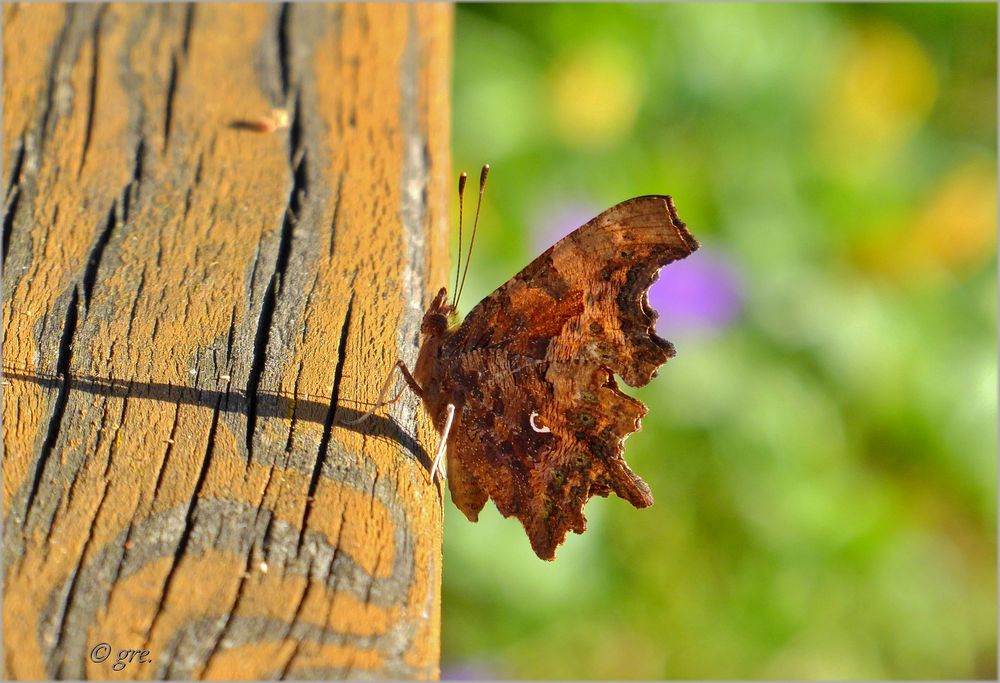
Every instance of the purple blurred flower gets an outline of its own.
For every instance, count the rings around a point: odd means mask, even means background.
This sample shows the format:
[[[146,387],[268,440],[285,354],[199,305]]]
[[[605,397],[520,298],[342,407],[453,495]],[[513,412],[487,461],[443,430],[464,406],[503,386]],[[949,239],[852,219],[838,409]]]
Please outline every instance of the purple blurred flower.
[[[660,336],[675,337],[712,335],[726,328],[738,318],[744,305],[743,286],[736,265],[723,254],[703,245],[699,250],[685,259],[671,264],[660,271],[659,279],[649,290],[649,304],[660,314],[656,326]],[[552,205],[537,214],[535,224],[542,228],[535,235],[535,245],[539,253],[585,223],[599,213],[582,203],[565,202]]]
[[[659,280],[651,286],[649,294],[650,304],[660,315],[656,325],[658,331],[662,336],[706,333],[711,334],[721,331],[734,322],[742,311],[744,300],[742,283],[734,264],[721,253],[703,245],[697,252],[680,261],[670,264],[661,270]]]

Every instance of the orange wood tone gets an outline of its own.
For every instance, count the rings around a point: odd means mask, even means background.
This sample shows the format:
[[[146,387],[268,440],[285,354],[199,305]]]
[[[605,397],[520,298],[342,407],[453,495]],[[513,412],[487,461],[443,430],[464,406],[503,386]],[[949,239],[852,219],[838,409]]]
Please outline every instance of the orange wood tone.
[[[448,207],[451,8],[447,4],[237,5],[211,4],[3,5],[3,363],[4,675],[9,678],[98,678],[435,677],[439,674],[442,487],[428,478],[436,435],[412,393],[357,427],[340,424],[367,409],[397,357],[412,365],[426,296],[446,280]],[[147,661],[112,670],[120,650],[148,650]],[[259,125],[275,108],[288,112],[288,127]],[[103,642],[112,648],[105,662],[91,652]]]

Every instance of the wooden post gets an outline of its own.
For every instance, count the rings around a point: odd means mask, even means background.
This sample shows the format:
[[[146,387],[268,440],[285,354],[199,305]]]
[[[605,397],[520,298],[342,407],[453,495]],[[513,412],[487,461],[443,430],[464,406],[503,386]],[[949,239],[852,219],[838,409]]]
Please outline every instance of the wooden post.
[[[436,436],[412,393],[356,428],[340,425],[372,402],[397,357],[413,363],[426,292],[446,282],[451,12],[447,5],[3,4],[3,363],[4,675],[9,678],[340,678],[355,677],[436,678],[439,656],[442,487],[428,478]],[[255,128],[275,107],[288,110],[289,126],[269,133]],[[131,658],[118,673],[112,666],[124,649],[150,651]]]

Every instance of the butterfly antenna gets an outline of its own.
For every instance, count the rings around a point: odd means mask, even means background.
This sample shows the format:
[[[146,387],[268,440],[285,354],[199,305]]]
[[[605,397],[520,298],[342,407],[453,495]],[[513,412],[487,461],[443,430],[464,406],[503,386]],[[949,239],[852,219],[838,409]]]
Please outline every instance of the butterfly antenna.
[[[461,284],[455,302],[456,306],[463,290],[466,279],[468,268],[471,261],[471,256],[477,229],[481,206],[484,194],[487,179],[490,168],[489,164],[485,164],[481,170],[479,192],[473,228],[471,236],[469,249],[464,271],[462,275]]]
[[[461,271],[462,251],[462,235],[463,217],[464,193],[467,180],[467,174],[463,171],[460,175],[458,188],[460,204],[459,207],[459,234],[458,257],[456,272],[455,286],[453,290],[452,307],[457,306],[457,300],[459,284],[459,275]]]

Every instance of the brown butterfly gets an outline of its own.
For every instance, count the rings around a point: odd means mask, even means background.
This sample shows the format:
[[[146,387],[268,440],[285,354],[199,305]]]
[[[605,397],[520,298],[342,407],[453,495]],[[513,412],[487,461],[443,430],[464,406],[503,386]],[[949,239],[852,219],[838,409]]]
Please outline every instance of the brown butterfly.
[[[456,310],[469,262],[450,304],[445,287],[439,291],[422,319],[422,345],[412,374],[401,361],[397,363],[411,389],[419,395],[442,439],[432,469],[432,477],[446,451],[448,480],[454,504],[473,522],[490,497],[503,516],[515,516],[523,523],[533,549],[541,559],[552,560],[568,529],[581,534],[587,526],[582,509],[591,496],[614,493],[640,508],[653,504],[649,486],[632,472],[622,457],[624,439],[639,428],[646,406],[618,390],[615,374],[632,387],[645,386],[674,352],[673,346],[653,332],[657,314],[648,304],[648,290],[662,266],[691,254],[699,245],[679,219],[670,196],[651,195],[632,198],[609,209],[565,237],[473,308],[459,325]],[[470,254],[489,168],[483,167]],[[461,206],[467,177],[463,172],[459,182],[460,205],[459,242],[461,248]],[[390,387],[388,381],[376,406],[382,405]]]

